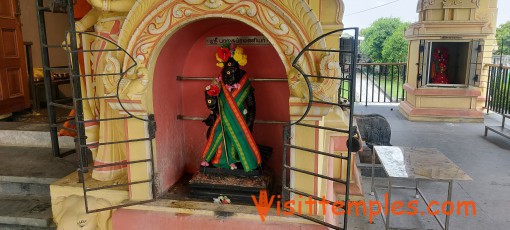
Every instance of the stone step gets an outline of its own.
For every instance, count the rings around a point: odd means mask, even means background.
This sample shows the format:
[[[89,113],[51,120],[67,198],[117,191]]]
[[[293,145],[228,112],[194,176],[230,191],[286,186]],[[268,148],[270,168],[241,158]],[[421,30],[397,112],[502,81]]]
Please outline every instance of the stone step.
[[[11,179],[1,178],[0,181],[0,194],[5,195],[33,195],[50,196],[49,185],[48,183],[42,183],[38,182],[34,183],[14,182],[10,182],[12,181]]]
[[[51,201],[49,197],[26,196],[14,195],[0,195],[0,229],[55,229],[55,226],[52,221]]]
[[[0,224],[0,229],[5,230],[55,230],[58,228],[53,224],[48,227],[38,227],[30,226],[12,225]]]
[[[0,146],[0,195],[22,195],[49,196],[49,184],[71,173],[76,170],[78,158],[76,153],[70,155],[64,158],[54,158],[50,148],[32,147],[24,147]]]
[[[14,146],[37,147],[44,147],[51,148],[51,141],[49,129],[48,124],[33,123],[15,122],[0,122],[0,145],[7,146]],[[65,136],[63,137],[59,137],[59,144],[60,148],[74,148],[74,138]]]

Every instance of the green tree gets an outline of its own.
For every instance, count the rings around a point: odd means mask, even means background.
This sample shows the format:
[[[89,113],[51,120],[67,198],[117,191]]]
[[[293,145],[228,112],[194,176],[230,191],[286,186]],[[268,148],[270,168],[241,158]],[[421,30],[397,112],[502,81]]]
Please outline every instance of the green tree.
[[[389,18],[380,18],[372,23],[371,26],[361,31],[361,35],[364,36],[364,40],[361,44],[360,49],[362,54],[366,55],[374,62],[386,62],[383,53],[384,45],[387,40],[398,31],[402,31],[400,29],[404,24],[399,18]],[[400,49],[403,49],[407,57],[407,45],[399,47],[394,47],[399,49],[394,51],[400,54]],[[401,36],[404,40],[404,36],[403,32],[398,32],[398,34],[392,39],[392,43],[398,41],[397,36]]]
[[[408,41],[405,39],[404,34],[405,30],[409,27],[409,23],[402,23],[385,41],[383,44],[382,55],[382,61],[388,63],[402,62],[406,62],[408,53]]]
[[[496,37],[498,45],[498,49],[495,54],[501,54],[501,51],[503,55],[510,55],[510,21],[506,22],[507,23],[502,24],[497,28],[496,33]]]

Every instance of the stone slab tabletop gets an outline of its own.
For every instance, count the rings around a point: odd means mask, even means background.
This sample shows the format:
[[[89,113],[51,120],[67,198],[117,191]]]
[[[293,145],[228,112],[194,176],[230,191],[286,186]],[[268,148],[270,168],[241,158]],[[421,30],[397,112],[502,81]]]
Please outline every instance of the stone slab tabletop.
[[[436,149],[432,148],[416,148],[392,146],[375,146],[374,150],[389,177],[396,178],[422,179],[435,180],[472,180],[470,176],[468,175],[442,153]]]

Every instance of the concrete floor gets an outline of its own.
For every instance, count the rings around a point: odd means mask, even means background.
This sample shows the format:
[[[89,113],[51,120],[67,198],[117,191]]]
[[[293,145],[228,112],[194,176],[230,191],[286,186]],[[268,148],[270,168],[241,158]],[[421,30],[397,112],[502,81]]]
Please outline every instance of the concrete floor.
[[[410,122],[399,113],[397,105],[370,105],[366,107],[362,105],[355,107],[356,114],[364,114],[377,113],[386,117],[391,126],[392,132],[391,141],[392,145],[399,146],[437,148],[455,163],[473,179],[473,181],[455,182],[453,189],[453,201],[474,201],[476,205],[476,215],[464,216],[452,215],[450,221],[450,229],[507,229],[510,224],[510,141],[494,133],[489,132],[488,137],[484,137],[484,123],[452,123],[430,122]],[[421,216],[398,216],[393,215],[391,221],[391,227],[395,229],[441,229],[433,217],[429,215]],[[446,199],[447,191],[447,184],[438,182],[424,182],[419,184],[426,194],[430,194],[428,198],[441,202]],[[384,229],[381,218],[377,217],[374,224],[367,224],[367,218],[361,218],[351,217],[349,229]],[[394,193],[393,200],[399,199],[404,201],[413,199],[414,191],[397,189]],[[494,125],[501,125],[501,116],[494,114],[486,115],[485,124]],[[370,178],[364,176],[363,183],[367,201],[374,198],[369,195],[370,187]],[[397,184],[412,186],[414,183],[410,181],[398,181]],[[381,185],[386,185],[386,180],[381,178],[375,182]],[[420,202],[420,211],[426,211],[424,204]],[[379,194],[386,193],[384,189],[379,189]],[[440,220],[444,220],[444,216],[440,216]]]

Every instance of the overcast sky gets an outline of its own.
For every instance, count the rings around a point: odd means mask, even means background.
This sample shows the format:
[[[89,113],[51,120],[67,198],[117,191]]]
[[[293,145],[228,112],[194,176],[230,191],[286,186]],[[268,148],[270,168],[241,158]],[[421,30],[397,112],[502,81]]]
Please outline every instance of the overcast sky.
[[[345,27],[354,27],[365,28],[369,26],[372,22],[381,17],[394,17],[401,18],[402,21],[415,22],[418,20],[418,15],[416,12],[416,8],[418,0],[343,0],[345,5],[345,12],[343,20]],[[498,15],[497,26],[510,20],[510,0],[498,0]],[[377,8],[363,12],[359,12],[378,6],[382,6]]]

